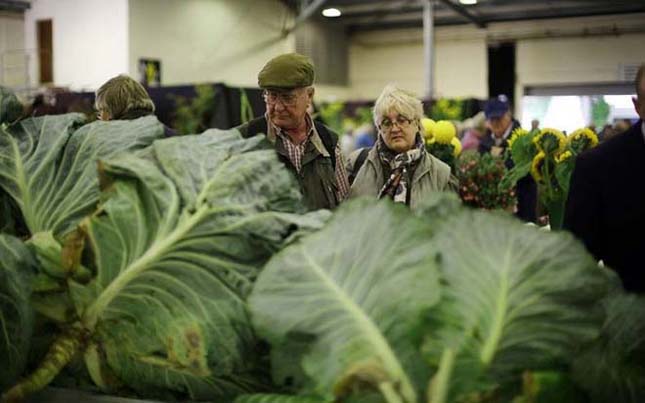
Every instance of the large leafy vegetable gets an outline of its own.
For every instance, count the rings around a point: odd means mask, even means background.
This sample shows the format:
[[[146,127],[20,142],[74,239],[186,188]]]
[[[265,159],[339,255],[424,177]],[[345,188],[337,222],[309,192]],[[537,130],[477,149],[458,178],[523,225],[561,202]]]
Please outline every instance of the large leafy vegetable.
[[[617,294],[604,301],[604,307],[607,314],[600,337],[588,346],[581,354],[577,355],[573,367],[574,377],[583,388],[589,392],[593,402],[645,402],[645,297],[637,295]]]
[[[35,262],[30,252],[19,239],[9,236],[0,234],[0,364],[0,389],[3,389],[13,383],[25,368],[33,326],[33,313],[29,300],[31,292],[30,278],[35,269]]]
[[[0,131],[0,198],[4,192],[12,198],[19,210],[30,234],[42,231],[51,231],[58,237],[74,229],[82,217],[90,213],[96,208],[99,192],[96,165],[98,159],[108,158],[122,152],[147,147],[153,140],[163,137],[163,126],[153,117],[146,117],[131,121],[96,122],[80,127],[85,122],[82,114],[70,114],[25,119]]]
[[[193,398],[236,394],[249,388],[253,381],[250,373],[255,367],[253,334],[245,310],[245,300],[257,271],[289,232],[290,219],[282,211],[296,210],[299,202],[299,195],[287,171],[283,169],[271,150],[247,151],[258,147],[260,139],[242,140],[236,132],[223,133],[213,132],[189,138],[167,140],[152,147],[153,158],[146,159],[129,156],[105,164],[104,171],[114,181],[108,198],[97,215],[88,221],[84,227],[96,259],[97,279],[90,286],[81,288],[73,294],[81,312],[83,324],[90,329],[97,328],[97,339],[102,341],[109,365],[124,382],[137,390],[155,386],[188,393]],[[170,175],[163,175],[155,162]]]
[[[438,369],[430,385],[429,401],[435,403],[449,401],[492,388],[527,369],[553,368],[570,363],[574,350],[578,345],[597,336],[602,317],[600,310],[595,309],[597,302],[607,294],[610,283],[607,276],[571,235],[545,233],[523,225],[509,217],[498,216],[480,212],[464,212],[443,224],[434,241],[441,258],[441,273],[444,284],[441,303],[431,314],[433,324],[425,348],[428,357]]]
[[[429,235],[427,226],[404,208],[386,203],[373,204],[371,200],[361,200],[344,205],[323,230],[288,248],[273,258],[259,277],[250,300],[250,304],[257,330],[272,343],[275,349],[292,348],[298,339],[311,341],[302,358],[302,369],[310,379],[312,391],[326,397],[344,398],[358,388],[379,391],[390,401],[416,402],[419,384],[414,382],[424,378],[423,366],[414,357],[418,354],[411,335],[419,325],[422,312],[438,302],[438,281],[433,252],[427,247]]]
[[[57,342],[59,346],[67,343],[66,358],[72,357],[72,351],[84,351],[88,369],[97,384],[108,390],[118,386],[117,380],[146,396],[160,395],[158,391],[181,393],[195,399],[216,398],[230,399],[239,393],[266,389],[255,338],[245,308],[245,300],[260,267],[300,226],[316,228],[322,215],[302,216],[292,213],[302,210],[300,194],[293,178],[278,160],[274,151],[266,148],[261,137],[243,140],[237,131],[222,132],[215,130],[204,134],[160,141],[136,155],[129,154],[102,163],[103,196],[99,210],[80,225],[88,246],[83,263],[97,274],[87,285],[69,279],[71,294],[79,319]],[[10,391],[10,398],[29,391],[32,379]]]

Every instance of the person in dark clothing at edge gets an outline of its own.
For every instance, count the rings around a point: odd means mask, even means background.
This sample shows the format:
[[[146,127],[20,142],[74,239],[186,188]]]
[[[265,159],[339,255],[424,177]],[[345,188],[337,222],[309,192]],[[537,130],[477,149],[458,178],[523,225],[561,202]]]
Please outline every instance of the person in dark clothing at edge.
[[[271,59],[258,74],[258,84],[263,89],[267,113],[263,116],[237,127],[243,137],[249,137],[262,133],[274,146],[279,158],[298,180],[305,204],[309,209],[334,208],[348,195],[349,187],[345,166],[338,142],[338,135],[323,124],[313,120],[307,109],[312,102],[314,91],[314,67],[308,57],[295,53],[287,53]]]
[[[144,87],[137,81],[126,75],[117,75],[106,82],[96,91],[95,100],[95,107],[97,111],[97,116],[99,120],[107,121],[112,120],[133,120],[142,117],[154,114],[155,106],[152,100]],[[177,135],[176,131],[164,125],[164,136],[169,137]]]
[[[617,135],[596,147],[583,153],[577,158],[570,185],[564,220],[564,228],[570,231],[584,243],[589,252],[618,274],[626,290],[641,293],[645,292],[645,258],[643,252],[645,245],[645,74],[645,63],[638,70],[635,83],[636,95],[633,99],[635,109],[640,119],[628,131]]]
[[[484,109],[486,120],[487,130],[478,147],[480,153],[489,153],[495,156],[503,156],[505,151],[508,146],[508,140],[512,132],[516,129],[520,127],[520,123],[512,117],[508,101],[506,97],[502,95],[487,102]],[[528,222],[535,222],[537,218],[536,208],[537,206],[537,185],[531,176],[527,175],[518,181],[516,186],[517,206],[516,217]],[[505,161],[506,169],[511,169],[514,164],[509,156]]]

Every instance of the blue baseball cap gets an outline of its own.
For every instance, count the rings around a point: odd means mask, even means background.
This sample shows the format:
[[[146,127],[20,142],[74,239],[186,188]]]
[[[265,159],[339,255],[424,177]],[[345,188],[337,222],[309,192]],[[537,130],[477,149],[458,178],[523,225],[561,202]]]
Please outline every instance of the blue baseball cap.
[[[506,96],[501,95],[486,102],[484,110],[486,119],[496,118],[500,118],[510,110],[510,107]]]

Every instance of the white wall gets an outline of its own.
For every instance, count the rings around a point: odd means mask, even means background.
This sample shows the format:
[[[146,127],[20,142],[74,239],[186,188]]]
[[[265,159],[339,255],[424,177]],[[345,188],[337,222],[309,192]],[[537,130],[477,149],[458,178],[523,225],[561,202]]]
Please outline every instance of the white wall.
[[[526,85],[572,83],[617,82],[619,64],[645,63],[645,13],[627,15],[543,20],[490,24],[487,29],[478,29],[469,25],[436,28],[435,33],[435,95],[441,97],[469,97],[488,98],[488,72],[487,49],[489,43],[515,41],[517,45],[516,64],[516,99],[520,99]],[[343,94],[349,99],[374,99],[387,82],[392,81],[423,95],[425,83],[422,29],[408,29],[403,30],[368,32],[355,35],[351,38],[350,51],[350,86]]]
[[[128,0],[31,0],[31,8],[25,14],[25,38],[26,48],[37,49],[36,23],[42,19],[52,19],[54,85],[70,87],[75,90],[89,89],[94,90],[111,77],[128,71]],[[37,63],[33,63],[32,76],[32,84],[37,85],[38,76]]]
[[[375,99],[387,83],[394,82],[403,87],[414,91],[421,96],[425,90],[425,80],[424,51],[422,33],[419,29],[402,30],[364,33],[353,36],[350,48],[350,99]],[[438,34],[435,43],[435,56],[434,65],[435,71],[434,88],[436,97],[486,97],[488,92],[487,83],[487,50],[485,40],[481,38],[442,38]]]
[[[129,70],[132,75],[137,75],[137,63],[140,58],[161,59],[162,85],[172,85],[205,82],[223,82],[232,86],[256,86],[258,73],[267,60],[278,54],[291,51],[295,48],[292,36],[282,37],[283,28],[293,23],[293,15],[280,0],[130,0],[130,29]]]
[[[27,54],[24,50],[25,46],[24,35],[24,19],[22,13],[6,13],[0,12],[0,85],[12,87],[24,86],[28,75],[26,71],[28,64]]]
[[[558,84],[608,82],[620,81],[619,68],[621,64],[639,64],[645,62],[645,34],[629,34],[618,36],[605,36],[582,38],[564,38],[556,40],[539,39],[535,40],[524,40],[517,43],[517,80],[519,86],[547,84]]]

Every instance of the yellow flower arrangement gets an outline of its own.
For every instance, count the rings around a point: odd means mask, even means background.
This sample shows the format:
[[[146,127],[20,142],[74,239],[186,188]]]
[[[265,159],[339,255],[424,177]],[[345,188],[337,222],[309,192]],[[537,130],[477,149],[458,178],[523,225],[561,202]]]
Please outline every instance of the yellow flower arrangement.
[[[560,130],[549,128],[545,128],[540,131],[533,139],[533,143],[540,152],[547,154],[556,153],[560,151],[565,147],[566,143],[566,137]]]
[[[425,117],[421,119],[421,123],[423,131],[422,132],[423,137],[428,141],[429,139],[433,138],[434,126],[435,128],[436,122],[433,120]]]
[[[434,137],[437,143],[444,144],[451,144],[452,139],[456,137],[456,129],[453,123],[449,121],[437,121],[434,126]]]
[[[521,128],[516,128],[512,133],[508,141],[508,147],[512,147],[513,143],[518,139],[529,134],[529,131],[526,130]]]
[[[543,179],[542,170],[541,168],[546,156],[544,152],[541,151],[537,154],[536,154],[532,161],[531,168],[531,173],[536,182],[541,182]]]
[[[596,134],[591,129],[587,128],[582,128],[573,132],[568,138],[569,145],[577,142],[582,143],[585,145],[581,148],[585,149],[595,147],[598,143],[598,138]]]
[[[460,141],[457,137],[453,137],[452,141],[451,139],[451,144],[453,147],[453,153],[455,157],[459,156],[462,150],[462,145]]]
[[[555,158],[556,163],[563,163],[574,155],[568,150],[561,153]]]

